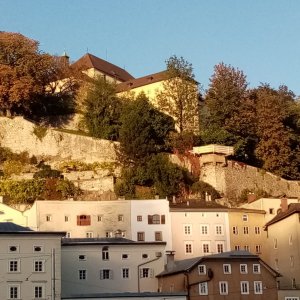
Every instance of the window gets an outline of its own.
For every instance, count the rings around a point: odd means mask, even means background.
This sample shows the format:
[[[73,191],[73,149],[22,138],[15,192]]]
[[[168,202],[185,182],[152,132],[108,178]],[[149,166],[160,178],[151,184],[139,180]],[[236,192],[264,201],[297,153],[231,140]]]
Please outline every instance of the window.
[[[44,260],[35,260],[34,263],[34,272],[44,272]]]
[[[215,229],[216,233],[216,235],[223,235],[223,230],[222,225],[216,225]]]
[[[33,246],[33,251],[36,252],[43,252],[43,247],[41,246]]]
[[[128,279],[129,277],[129,268],[122,268],[122,278],[124,279]]]
[[[19,252],[19,246],[13,245],[15,246],[9,246],[9,252]]]
[[[269,208],[269,214],[274,214],[274,208]]]
[[[66,238],[70,238],[71,237],[71,233],[70,232],[66,232]]]
[[[208,286],[207,282],[202,282],[204,283],[200,283],[199,286],[199,295],[208,295]]]
[[[79,255],[79,257],[78,255],[79,261],[86,261],[86,255]]]
[[[247,274],[247,265],[245,264],[240,264],[240,273],[243,274]]]
[[[124,215],[120,215],[122,214],[118,215],[118,220],[119,222],[123,222],[124,220]]]
[[[104,221],[103,220],[103,215],[98,215],[97,217],[97,221],[100,222]]]
[[[191,225],[184,225],[184,234],[186,235],[190,235],[191,233]]]
[[[77,225],[80,226],[87,226],[91,225],[91,219],[89,215],[81,215],[77,216]]]
[[[255,249],[256,254],[260,254],[261,252],[261,245],[257,245],[256,244]]]
[[[256,226],[255,227],[255,234],[259,235],[260,233],[260,227]]]
[[[201,234],[204,235],[208,235],[208,225],[201,225]]]
[[[165,224],[165,215],[161,215],[156,214],[152,215],[148,215],[148,224]]]
[[[198,265],[198,271],[200,275],[205,275],[206,273],[206,266],[204,265]]]
[[[142,218],[143,219],[141,215],[138,215],[137,217],[137,221],[140,222],[142,222]]]
[[[235,251],[239,251],[240,249],[240,245],[235,245],[234,247]]]
[[[155,241],[162,241],[162,232],[161,231],[157,231],[156,233],[155,231]]]
[[[231,274],[231,265],[229,264],[223,264],[223,270],[224,274]]]
[[[247,214],[243,214],[242,219],[245,223],[246,222],[248,221],[248,215]]]
[[[102,248],[102,260],[109,260],[109,251],[107,250],[109,250],[107,246],[106,246]]]
[[[273,242],[274,248],[275,249],[279,248],[278,247],[277,240],[277,238],[274,238]]]
[[[244,226],[243,229],[243,233],[247,235],[249,234],[249,227],[248,226]]]
[[[93,238],[93,232],[86,232],[86,238]]]
[[[147,268],[141,268],[140,271],[140,278],[149,278],[153,277],[153,269]]]
[[[122,254],[122,259],[128,259],[128,254]]]
[[[21,271],[19,269],[19,260],[13,259],[15,260],[9,260],[9,272],[17,272]]]
[[[100,278],[101,280],[112,279],[112,270],[108,269],[103,269],[101,270],[100,271]]]
[[[43,299],[44,297],[44,287],[42,286],[35,286],[34,289],[34,299]]]
[[[254,294],[262,294],[263,292],[262,282],[260,281],[254,281]]]
[[[85,270],[79,270],[79,280],[86,280],[87,271]]]
[[[107,231],[106,234],[107,239],[108,238],[113,237],[113,232],[111,231]]]
[[[149,258],[148,257],[148,254],[142,254],[142,258],[145,259]]]
[[[223,243],[217,243],[217,253],[223,253],[224,251],[224,247]]]
[[[69,216],[65,215],[64,220],[65,218],[65,222],[69,222]]]
[[[246,251],[250,251],[250,249],[249,245],[244,245],[244,250]]]
[[[238,233],[238,227],[237,226],[233,226],[232,229],[233,234],[237,235]]]
[[[299,300],[299,297],[285,297],[285,300]]]
[[[256,274],[260,274],[260,264],[253,264],[253,273]]]
[[[219,289],[220,295],[228,295],[228,282],[226,281],[220,281],[219,284]]]
[[[20,286],[18,285],[10,285],[9,288],[8,293],[9,299],[19,299],[20,297]]]
[[[209,243],[207,242],[203,242],[202,247],[203,254],[204,253],[209,253],[210,251]]]
[[[48,222],[52,221],[52,216],[50,215],[46,215],[46,221]]]
[[[145,233],[143,232],[137,232],[137,241],[145,241]]]
[[[190,242],[185,242],[185,254],[191,254],[193,250],[192,247],[192,243]]]
[[[249,294],[249,282],[247,281],[242,281],[240,282],[241,290],[241,294]]]

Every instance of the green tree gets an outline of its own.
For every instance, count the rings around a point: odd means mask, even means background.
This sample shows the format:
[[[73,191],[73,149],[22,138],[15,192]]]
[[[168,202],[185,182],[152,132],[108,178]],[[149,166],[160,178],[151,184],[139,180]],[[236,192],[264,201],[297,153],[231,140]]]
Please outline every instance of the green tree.
[[[199,97],[198,84],[195,80],[195,78],[192,65],[181,57],[173,56],[166,61],[167,68],[166,77],[163,83],[163,88],[157,95],[157,102],[160,109],[161,110],[171,116],[175,120],[176,128],[180,133],[186,131],[199,132]]]
[[[165,150],[167,137],[170,132],[174,129],[174,123],[172,118],[156,110],[149,102],[148,98],[143,94],[138,95],[136,99],[127,104],[123,111],[121,119],[120,138],[119,136],[121,156],[126,160],[136,163],[147,160],[149,155]]]
[[[120,116],[123,106],[122,102],[116,95],[115,85],[107,81],[103,78],[99,77],[91,84],[88,91],[85,99],[83,102],[83,117],[84,123],[90,134],[95,137],[105,139],[114,140],[118,140],[120,127],[121,125],[120,120]]]

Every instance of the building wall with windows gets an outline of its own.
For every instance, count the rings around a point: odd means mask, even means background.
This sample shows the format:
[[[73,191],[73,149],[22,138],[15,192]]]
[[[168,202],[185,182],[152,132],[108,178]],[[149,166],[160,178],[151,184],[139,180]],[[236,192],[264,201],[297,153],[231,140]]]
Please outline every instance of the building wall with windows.
[[[245,250],[258,255],[264,259],[267,251],[265,248],[265,242],[267,238],[266,233],[263,228],[265,224],[265,212],[261,210],[239,209],[229,209],[228,212],[229,220],[230,240],[230,244],[231,250]]]
[[[46,231],[61,230],[66,231],[68,237],[74,237],[82,238],[87,237],[91,238],[96,237],[113,237],[116,235],[130,238],[130,201],[126,200],[106,201],[75,201],[68,200],[64,201],[36,201],[32,207],[23,214],[28,215],[28,225],[35,230]]]
[[[184,290],[188,291],[190,299],[229,299],[233,300],[248,299],[277,299],[276,276],[276,272],[272,271],[260,260],[258,256],[254,256],[249,253],[245,255],[244,251],[240,254],[241,251],[219,254],[199,258],[193,261],[189,260],[172,262],[174,267],[169,269],[158,275],[159,281],[159,287],[162,292]],[[187,267],[181,268],[185,265]]]
[[[286,212],[281,213],[282,217],[281,219],[279,215],[273,219],[275,220],[267,224],[266,230],[268,237],[266,242],[268,249],[266,260],[268,264],[280,273],[283,277],[278,278],[279,284],[279,288],[284,290],[287,289],[298,289],[298,297],[300,290],[300,255],[299,251],[300,247],[300,204],[291,204],[289,208]],[[276,222],[276,218],[280,219]]]
[[[156,275],[162,271],[164,267],[164,254],[166,242],[135,242],[121,238],[112,238],[110,239],[64,239],[62,246],[62,293],[63,297],[101,293],[143,292],[156,292],[158,288]]]
[[[131,239],[138,241],[164,241],[167,243],[166,250],[172,250],[172,241],[171,220],[169,210],[169,201],[165,199],[155,199],[151,200],[130,200],[131,204]]]
[[[10,222],[18,224],[21,226],[27,226],[27,218],[23,215],[22,211],[19,210],[2,203],[3,199],[0,195],[0,222]]]
[[[7,232],[2,230],[3,222],[0,225],[0,281],[0,299],[46,299],[61,300],[61,238],[65,233],[48,233],[29,231],[22,231],[27,228],[20,228],[16,231]]]
[[[195,208],[171,208],[170,209],[172,229],[173,234],[172,239],[173,246],[172,250],[175,250],[175,259],[182,259],[222,252],[230,250],[228,216],[228,209],[212,208],[213,209]]]

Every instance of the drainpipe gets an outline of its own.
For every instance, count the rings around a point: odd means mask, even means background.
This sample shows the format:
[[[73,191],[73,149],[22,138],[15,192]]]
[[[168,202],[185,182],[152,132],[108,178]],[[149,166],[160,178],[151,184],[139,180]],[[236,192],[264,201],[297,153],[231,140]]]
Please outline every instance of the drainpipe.
[[[187,272],[184,272],[184,274],[186,278],[186,283],[185,287],[187,291],[187,300],[190,300],[190,290],[189,277]]]
[[[138,293],[140,293],[140,275],[139,273],[140,267],[147,264],[155,261],[159,259],[160,257],[161,259],[161,256],[157,256],[156,258],[146,262],[142,263],[137,266],[137,270],[138,286]]]

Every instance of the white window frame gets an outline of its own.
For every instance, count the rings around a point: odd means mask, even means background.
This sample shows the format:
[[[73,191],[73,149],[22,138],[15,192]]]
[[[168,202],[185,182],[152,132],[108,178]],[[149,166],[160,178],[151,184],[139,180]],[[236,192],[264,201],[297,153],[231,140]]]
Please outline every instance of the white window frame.
[[[256,254],[260,254],[261,252],[261,250],[262,246],[260,245],[255,245],[255,250]]]
[[[8,295],[7,295],[8,297],[6,298],[11,299],[21,299],[20,286],[20,284],[9,284],[8,287]],[[12,289],[16,289],[17,293],[17,297],[11,297],[12,293],[11,294],[12,290]]]
[[[64,217],[64,221],[67,222],[69,222],[69,215],[65,215]]]
[[[248,268],[247,264],[240,264],[240,274],[248,274]],[[244,271],[243,269],[244,267]]]
[[[43,259],[34,259],[33,264],[33,272],[38,273],[46,272],[45,271],[45,260]],[[40,267],[41,265],[41,269],[40,271]]]
[[[208,295],[208,283],[206,282],[201,282],[203,283],[199,283],[199,295]]]
[[[206,254],[209,254],[211,251],[210,242],[208,241],[203,241],[202,244],[202,252]],[[206,250],[206,246],[208,246],[207,248]]]
[[[46,295],[45,290],[45,286],[44,284],[36,283],[35,285],[34,283],[33,290],[33,299],[36,300],[40,299],[44,299],[46,298],[45,295]],[[37,289],[41,290],[41,292],[40,296],[36,296],[36,294],[37,290],[35,289]],[[38,292],[39,294],[39,291]]]
[[[186,255],[187,255],[193,254],[193,243],[191,241],[188,241],[184,242],[184,250]]]
[[[121,270],[121,278],[124,279],[130,279],[130,269],[127,267],[123,267]]]
[[[248,222],[248,214],[243,214],[242,219],[244,222]]]
[[[250,253],[250,246],[248,245],[244,245],[244,249],[245,251],[249,251]]]
[[[255,233],[256,235],[260,235],[261,234],[261,230],[259,226],[255,226]]]
[[[223,226],[222,224],[217,224],[219,225],[215,225],[215,234],[219,236],[222,235],[224,235]]]
[[[216,252],[219,253],[223,253],[224,251],[225,246],[224,242],[218,241],[216,243]],[[222,250],[223,251],[219,251],[219,246],[221,246]]]
[[[209,236],[209,225],[207,224],[201,224],[200,229],[202,230],[200,231],[201,235],[207,236],[208,234]]]
[[[243,234],[245,235],[249,235],[249,227],[248,226],[244,226],[243,229]]]
[[[8,252],[11,253],[19,253],[20,248],[19,245],[9,245],[8,248]],[[11,250],[11,247],[15,247],[17,249],[15,250]]]
[[[107,268],[103,269],[101,269],[100,272],[100,280],[111,280],[112,278],[112,270]],[[108,274],[108,278],[107,276]]]
[[[261,265],[259,264],[253,264],[253,274],[261,274]],[[258,268],[257,269],[257,270],[254,269]]]
[[[262,281],[254,281],[253,286],[254,286],[253,290],[254,288],[254,294],[263,294],[263,288]]]
[[[206,275],[207,271],[206,273],[206,265],[198,265],[198,274],[201,275]]]
[[[240,284],[241,294],[244,295],[249,294],[249,281],[241,281]]]
[[[235,251],[240,251],[240,245],[235,245],[234,247]]]
[[[192,233],[192,225],[190,224],[184,224],[183,231],[184,229],[184,235],[191,235]]]
[[[103,220],[103,215],[97,215],[97,222],[102,222]]]
[[[118,222],[124,222],[124,215],[123,214],[119,214],[118,217]]]
[[[139,271],[140,275],[139,273],[140,278],[153,278],[154,272],[155,271],[151,268],[140,268]]]
[[[51,222],[52,220],[52,215],[48,214],[46,216],[46,222]]]
[[[33,252],[37,252],[40,253],[44,252],[44,247],[40,245],[34,245],[33,248]],[[40,250],[37,249],[40,248]]]
[[[87,270],[85,269],[81,269],[79,270],[78,271],[78,279],[81,280],[87,280]]]
[[[238,226],[232,226],[232,232],[234,235],[238,235]]]
[[[228,282],[226,281],[220,281],[219,284],[219,291],[220,295],[228,295]]]
[[[285,300],[299,300],[299,297],[292,296],[289,296],[285,297]]]
[[[223,264],[223,273],[226,274],[231,274],[231,264]],[[224,270],[227,268],[228,268],[228,271]]]
[[[20,259],[9,259],[8,264],[8,272],[11,273],[19,273],[20,271]],[[11,263],[14,262],[16,262],[17,270],[13,270],[15,269],[13,265],[13,268],[10,267],[12,267]]]
[[[87,233],[86,231],[86,238],[93,238],[94,236],[94,235],[92,231],[88,231]]]

